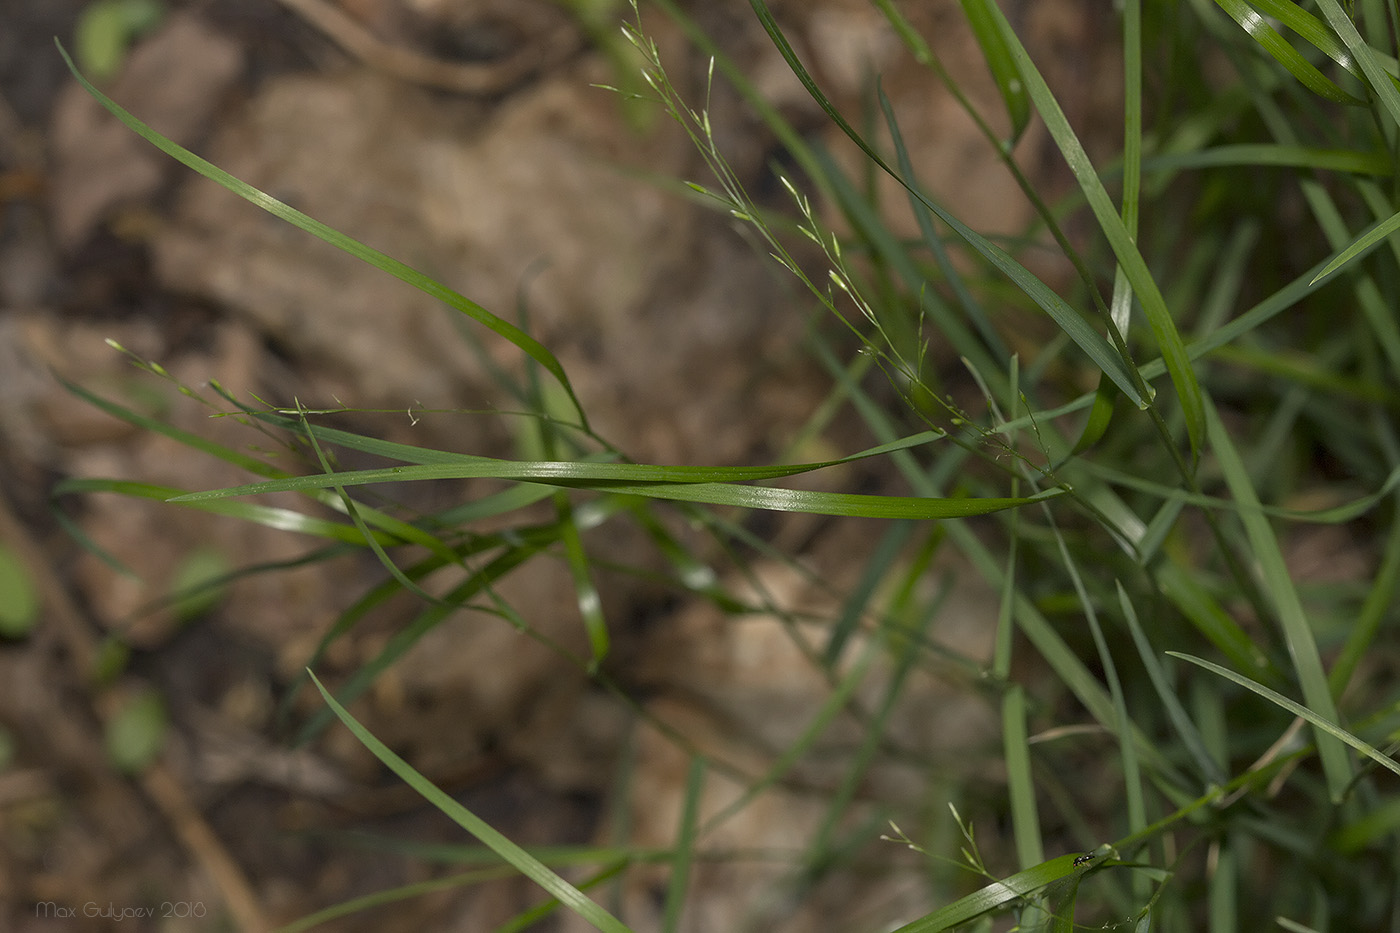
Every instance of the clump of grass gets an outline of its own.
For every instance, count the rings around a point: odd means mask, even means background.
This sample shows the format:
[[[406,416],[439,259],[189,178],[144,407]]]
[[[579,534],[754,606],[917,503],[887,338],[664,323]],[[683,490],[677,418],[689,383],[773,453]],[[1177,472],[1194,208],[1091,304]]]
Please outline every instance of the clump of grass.
[[[757,20],[833,125],[904,190],[920,237],[898,238],[863,184],[795,132],[669,0],[653,5],[678,20],[785,145],[814,191],[784,177],[792,210],[778,213],[755,204],[715,143],[705,105],[684,100],[639,18],[627,27],[655,101],[688,132],[715,177],[692,187],[753,232],[835,326],[814,328],[811,351],[832,375],[832,406],[850,406],[871,435],[867,450],[819,463],[721,468],[636,464],[593,431],[557,358],[523,329],[234,179],[154,133],[90,88],[124,122],[175,157],[266,209],[432,294],[515,344],[529,363],[517,400],[539,426],[537,456],[513,460],[422,449],[328,428],[308,409],[218,401],[239,417],[300,444],[313,470],[297,476],[93,398],[113,412],[247,468],[259,481],[208,491],[139,489],[109,480],[68,481],[58,493],[118,490],[320,535],[334,549],[370,548],[389,573],[324,636],[323,649],[401,589],[420,595],[423,610],[373,661],[325,696],[329,712],[306,726],[308,736],[335,716],[402,778],[553,899],[604,931],[630,928],[584,893],[652,856],[619,845],[591,854],[592,875],[575,884],[432,786],[361,727],[345,709],[388,664],[461,605],[483,607],[538,638],[532,623],[495,596],[492,583],[537,559],[564,559],[572,572],[591,653],[574,660],[605,683],[610,629],[596,597],[590,531],[609,522],[638,521],[671,562],[676,590],[734,612],[751,608],[663,528],[655,509],[676,509],[723,541],[739,533],[716,508],[774,509],[899,522],[863,563],[862,579],[811,658],[831,679],[831,697],[764,775],[749,775],[745,800],[780,780],[853,697],[866,668],[846,657],[858,631],[901,666],[930,665],[927,640],[908,621],[937,614],[915,585],[945,548],[999,593],[995,653],[981,672],[1000,714],[1000,780],[928,781],[961,810],[959,842],[937,846],[943,816],[901,811],[893,839],[971,870],[930,873],[929,911],[899,929],[927,933],[1013,914],[1024,928],[1254,929],[1262,915],[1289,929],[1382,929],[1400,917],[1400,799],[1395,796],[1394,593],[1400,574],[1400,449],[1395,432],[1400,336],[1392,311],[1400,292],[1395,171],[1400,112],[1391,4],[1317,0],[1318,15],[1284,0],[1192,0],[1168,10],[1127,0],[1118,7],[1124,67],[1122,156],[1095,165],[1016,32],[991,0],[962,3],[1006,113],[972,114],[1037,211],[1035,230],[1056,242],[1078,283],[1059,295],[1001,245],[946,209],[916,174],[894,103],[877,88],[867,106],[884,130],[879,139],[825,96],[763,0],[751,0]],[[505,491],[428,518],[401,518],[354,495],[365,484],[487,477],[510,484]],[[1369,577],[1310,581],[1288,557],[1290,544],[1327,525],[1345,528],[1373,558]],[[756,485],[841,463],[881,457],[912,495],[853,495]],[[695,807],[711,761],[675,736],[694,760],[664,911],[666,929],[683,928],[689,868],[705,849]],[[1049,204],[1017,165],[1017,141],[1032,119],[1042,120],[1079,190],[1064,203]],[[894,2],[876,4],[928,76],[970,108],[969,97]],[[240,497],[293,489],[337,511],[336,521],[271,511]],[[1048,319],[1057,335],[1025,360],[1009,352],[1007,336],[1030,320]],[[796,864],[820,875],[851,867],[823,830]],[[382,469],[338,471],[326,452],[338,448],[385,458]],[[843,816],[867,760],[855,757],[826,827]],[[950,346],[964,369],[936,373],[928,343]],[[886,719],[873,716],[864,755],[879,754]],[[548,498],[555,518],[525,521],[523,507]],[[880,370],[902,404],[884,405],[870,370]],[[842,233],[825,226],[812,198],[841,212]],[[952,401],[950,384],[972,385],[980,409]],[[1071,219],[1097,233],[1081,247],[1063,232]],[[445,570],[456,582],[430,594],[422,581]],[[485,517],[509,527],[487,535],[471,531]]]

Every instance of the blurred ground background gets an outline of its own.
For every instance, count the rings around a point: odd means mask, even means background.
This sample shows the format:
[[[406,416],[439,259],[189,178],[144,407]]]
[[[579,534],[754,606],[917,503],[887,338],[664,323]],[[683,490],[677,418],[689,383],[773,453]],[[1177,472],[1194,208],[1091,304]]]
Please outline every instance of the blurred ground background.
[[[108,337],[197,387],[214,378],[240,397],[392,411],[343,423],[416,444],[509,457],[515,441],[503,418],[427,411],[499,407],[486,361],[512,366],[513,357],[480,336],[476,354],[450,313],[425,296],[281,223],[179,167],[112,120],[69,78],[52,38],[70,47],[84,0],[0,0],[0,539],[24,560],[44,604],[34,633],[0,648],[0,929],[113,929],[112,910],[156,907],[166,918],[123,920],[121,930],[259,929],[365,893],[444,875],[438,860],[365,842],[374,837],[461,844],[463,835],[335,729],[310,748],[289,748],[274,712],[320,636],[379,568],[361,560],[245,579],[191,623],[156,605],[193,553],[236,566],[301,554],[303,541],[193,512],[108,495],[57,503],[131,575],[88,554],[55,522],[48,490],[62,477],[121,477],[191,489],[239,483],[238,471],[106,415],[62,388],[62,378],[235,446],[254,440],[130,366]],[[346,0],[342,3],[172,1],[103,89],[141,119],[269,193],[429,273],[506,318],[527,307],[533,332],[562,359],[601,433],[639,462],[764,463],[787,445],[822,398],[826,380],[801,350],[809,303],[727,222],[684,198],[674,179],[708,180],[690,146],[660,114],[631,110],[596,85],[630,81],[611,27],[587,30],[564,4],[535,0]],[[356,713],[423,772],[519,843],[591,843],[625,810],[637,845],[667,844],[685,779],[685,761],[580,672],[497,620],[439,628],[385,676]],[[616,676],[651,713],[731,758],[759,760],[785,744],[824,689],[771,624],[732,625],[708,606],[679,604],[663,588],[622,575],[601,581],[614,630]],[[1019,231],[1028,212],[965,118],[912,63],[869,3],[774,3],[833,96],[858,106],[872,65],[910,120],[904,128],[922,169],[953,209],[983,231]],[[755,906],[763,871],[716,868],[697,889],[692,929],[871,929],[920,910],[919,868],[905,862],[796,911]],[[1084,2],[1058,0],[1011,7],[1077,126],[1094,139],[1098,94],[1113,94],[1112,52]],[[445,890],[333,922],[343,930],[490,929],[540,897],[519,881]],[[689,4],[698,22],[803,132],[824,138],[828,130],[741,1]],[[750,190],[777,206],[786,198],[768,166],[784,156],[758,120],[718,85],[712,108],[719,143]],[[929,740],[955,770],[979,768],[989,714],[972,693],[929,682],[908,714],[911,737],[925,714],[964,725]],[[149,690],[162,697],[171,722],[159,763],[136,777],[119,772],[104,746],[104,721]],[[869,526],[761,518],[754,527],[840,586],[845,559],[875,539]],[[503,595],[553,638],[582,643],[563,566],[502,584]],[[782,789],[720,842],[734,848],[776,844],[814,817],[801,787]],[[980,75],[976,49],[934,3],[907,9],[958,74]],[[412,607],[391,606],[324,660],[329,677],[371,658]],[[699,101],[705,65],[664,15],[644,14],[676,79]],[[987,651],[991,605],[973,591],[945,634],[970,657]],[[830,600],[777,564],[759,569],[792,606]],[[858,449],[868,440],[838,420],[806,459]],[[117,633],[132,652],[114,679],[95,680],[106,637]],[[656,563],[640,539],[607,542],[617,562]],[[1054,168],[1033,131],[1022,160],[1053,186]],[[820,481],[853,491],[881,481],[854,469]],[[612,794],[623,752],[636,761],[630,798]],[[922,777],[893,768],[881,779],[916,796]],[[630,916],[646,916],[645,883]],[[984,77],[968,88],[995,100]],[[374,40],[349,53],[346,36]]]

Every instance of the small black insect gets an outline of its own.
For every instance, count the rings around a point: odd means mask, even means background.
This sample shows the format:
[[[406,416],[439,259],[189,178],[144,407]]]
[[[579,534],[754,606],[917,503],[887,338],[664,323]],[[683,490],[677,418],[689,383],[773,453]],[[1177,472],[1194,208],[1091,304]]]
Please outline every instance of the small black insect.
[[[1092,861],[1097,856],[1093,853],[1089,853],[1078,857],[1072,862],[1072,867],[1078,867]]]

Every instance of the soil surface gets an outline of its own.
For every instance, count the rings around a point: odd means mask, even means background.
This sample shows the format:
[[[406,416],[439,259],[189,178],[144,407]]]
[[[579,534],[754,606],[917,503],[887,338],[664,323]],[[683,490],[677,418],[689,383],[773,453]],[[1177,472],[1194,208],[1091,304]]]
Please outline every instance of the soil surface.
[[[70,47],[85,0],[0,0],[0,542],[21,557],[42,598],[42,619],[30,636],[0,644],[0,930],[265,930],[368,893],[493,869],[460,859],[468,836],[393,777],[341,728],[296,746],[282,708],[321,636],[381,573],[369,555],[244,577],[191,619],[162,602],[195,556],[232,567],[299,559],[311,546],[297,536],[130,496],[50,494],[61,480],[109,477],[189,490],[241,483],[246,473],[162,434],[134,429],[65,388],[64,380],[237,450],[268,441],[131,364],[109,339],[212,399],[211,380],[241,399],[354,410],[335,423],[403,442],[495,456],[518,456],[520,439],[494,371],[520,372],[518,353],[418,291],[286,225],[176,164],[113,120],[67,73],[52,38]],[[173,3],[101,87],[140,119],[267,193],[431,275],[508,319],[526,309],[530,330],[562,360],[599,433],[638,462],[740,464],[782,457],[828,390],[801,344],[812,304],[732,223],[686,198],[675,179],[709,180],[688,141],[657,111],[638,110],[597,85],[631,85],[635,63],[618,53],[613,25],[591,29],[548,0],[205,0]],[[792,742],[830,692],[776,613],[731,617],[634,573],[599,579],[615,642],[608,670],[626,703],[555,651],[488,613],[465,613],[434,629],[382,676],[354,711],[391,749],[521,845],[672,844],[684,804],[690,756],[657,723],[733,768],[712,772],[699,803],[701,818],[718,813]],[[859,107],[871,67],[881,70],[917,162],[952,208],[983,231],[1019,231],[1027,209],[964,115],[907,56],[881,16],[863,0],[773,4],[832,95]],[[920,862],[877,841],[869,875],[826,880],[798,901],[773,897],[789,867],[734,858],[697,865],[685,931],[884,929],[925,912]],[[955,773],[985,767],[990,710],[965,685],[922,674],[890,727],[906,752],[872,769],[861,795],[923,807],[931,759]],[[871,524],[756,518],[751,529],[801,559],[810,573],[755,557],[749,591],[790,612],[837,615],[841,592],[884,530]],[[860,727],[840,720],[788,777],[706,839],[713,852],[800,849],[820,821]],[[1011,4],[1071,115],[1090,137],[1113,68],[1086,2]],[[543,898],[530,882],[444,883],[328,923],[336,930],[491,930]],[[850,158],[740,0],[689,5],[698,22],[801,130]],[[587,648],[567,565],[539,560],[498,590],[541,635],[574,652]],[[711,103],[716,135],[743,182],[774,204],[784,198],[768,164],[784,155],[759,120],[719,85]],[[135,775],[118,768],[107,745],[115,721],[153,695],[169,715],[163,751]],[[421,608],[407,599],[388,603],[316,664],[332,683],[354,672]],[[955,12],[916,3],[917,22],[980,101],[997,100]],[[954,586],[942,636],[950,651],[976,659],[988,653],[994,604],[973,586]],[[620,905],[636,930],[659,929],[669,870],[660,863],[627,872]],[[706,63],[660,11],[643,9],[673,77],[698,104]],[[642,533],[622,532],[587,542],[617,566],[666,567]],[[821,451],[857,451],[870,440],[839,417],[819,440]],[[425,511],[480,492],[457,487],[405,491]],[[1054,186],[1058,172],[1033,130],[1022,159]],[[878,488],[879,476],[850,469],[819,480],[837,489]],[[320,697],[302,688],[289,703],[293,723],[321,710]],[[530,928],[581,930],[578,920],[557,915]]]

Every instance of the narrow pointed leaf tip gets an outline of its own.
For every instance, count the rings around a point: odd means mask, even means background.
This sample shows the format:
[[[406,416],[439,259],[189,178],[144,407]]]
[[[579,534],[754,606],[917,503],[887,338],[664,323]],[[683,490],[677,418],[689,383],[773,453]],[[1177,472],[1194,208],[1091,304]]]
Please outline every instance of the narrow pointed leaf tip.
[[[1400,229],[1400,212],[1375,225],[1356,239],[1333,258],[1309,283],[1310,288],[1350,263],[1362,258]]]

